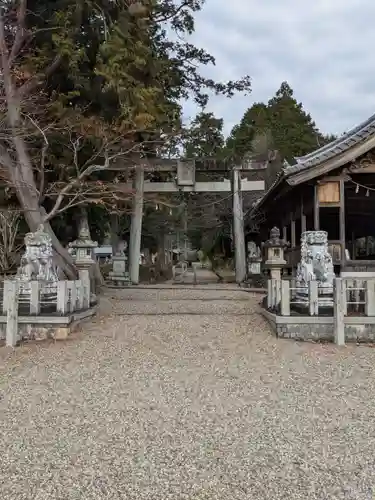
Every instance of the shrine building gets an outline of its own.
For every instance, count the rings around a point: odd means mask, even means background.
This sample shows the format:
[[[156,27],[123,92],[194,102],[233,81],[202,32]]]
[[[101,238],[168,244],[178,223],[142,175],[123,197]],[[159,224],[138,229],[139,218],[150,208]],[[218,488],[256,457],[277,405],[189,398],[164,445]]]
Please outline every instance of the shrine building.
[[[375,114],[367,120],[334,141],[302,157],[295,158],[295,164],[286,164],[266,193],[258,200],[249,213],[245,224],[253,239],[259,244],[267,240],[271,229],[275,226],[280,229],[282,237],[290,243],[286,252],[287,268],[291,271],[295,269],[300,259],[300,237],[304,231],[323,230],[328,232],[329,247],[336,273],[343,271],[375,271]]]

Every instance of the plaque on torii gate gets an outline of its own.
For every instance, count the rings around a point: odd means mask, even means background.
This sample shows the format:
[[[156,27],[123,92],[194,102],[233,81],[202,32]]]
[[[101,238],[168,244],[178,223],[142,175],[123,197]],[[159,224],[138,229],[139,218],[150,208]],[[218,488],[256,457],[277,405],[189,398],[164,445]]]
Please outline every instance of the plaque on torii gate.
[[[195,160],[177,160],[177,184],[180,186],[195,186]]]

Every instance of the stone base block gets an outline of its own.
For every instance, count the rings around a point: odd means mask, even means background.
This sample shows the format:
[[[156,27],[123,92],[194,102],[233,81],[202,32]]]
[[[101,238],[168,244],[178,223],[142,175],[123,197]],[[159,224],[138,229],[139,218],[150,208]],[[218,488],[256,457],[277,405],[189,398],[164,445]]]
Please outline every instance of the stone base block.
[[[261,308],[262,315],[267,319],[273,331],[278,338],[291,339],[298,341],[327,342],[334,342],[334,320],[333,316],[281,316],[265,309]],[[375,317],[345,317],[344,324],[345,342],[350,343],[375,343]]]
[[[112,272],[110,272],[108,278],[109,281],[112,286],[120,287],[124,287],[131,284],[129,275],[128,273],[122,274],[117,275]]]
[[[76,312],[68,316],[61,317],[57,316],[38,316],[34,317],[20,316],[18,319],[18,331],[19,343],[23,341],[41,341],[49,339],[60,340],[66,340],[70,334],[77,330],[83,321],[90,319],[96,314],[96,308],[93,307],[85,311]],[[0,316],[0,342],[5,341],[6,331],[6,316]]]

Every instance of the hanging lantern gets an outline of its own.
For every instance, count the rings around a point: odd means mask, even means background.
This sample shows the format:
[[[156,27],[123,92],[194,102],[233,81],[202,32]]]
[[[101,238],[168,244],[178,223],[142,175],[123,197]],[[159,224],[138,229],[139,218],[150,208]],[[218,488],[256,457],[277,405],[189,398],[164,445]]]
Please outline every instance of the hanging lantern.
[[[369,189],[367,189],[366,193],[366,197],[369,197]]]
[[[359,190],[359,186],[357,183],[355,193],[358,194]]]

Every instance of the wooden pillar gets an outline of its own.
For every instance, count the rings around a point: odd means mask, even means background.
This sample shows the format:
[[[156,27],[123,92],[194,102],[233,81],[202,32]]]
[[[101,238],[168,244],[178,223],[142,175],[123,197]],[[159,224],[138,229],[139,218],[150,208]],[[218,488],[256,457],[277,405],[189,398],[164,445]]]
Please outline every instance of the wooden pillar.
[[[355,233],[356,232],[352,231],[351,244],[351,256],[350,254],[351,260],[355,260],[356,258],[356,244]]]
[[[343,179],[340,179],[340,213],[339,217],[340,231],[341,254],[341,263],[342,267],[344,265],[346,260],[345,255],[345,200],[344,191],[345,183]]]
[[[304,213],[304,207],[303,198],[301,197],[300,211],[301,223],[301,234],[306,231],[306,216]]]
[[[294,220],[294,216],[295,215],[291,214],[291,247],[294,248],[296,247],[296,221]]]
[[[318,192],[318,187],[317,183],[314,187],[314,230],[319,230],[320,228],[320,221],[319,212],[320,210]]]

